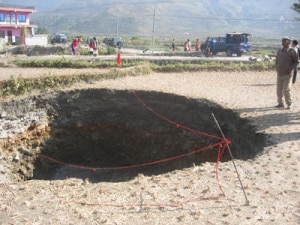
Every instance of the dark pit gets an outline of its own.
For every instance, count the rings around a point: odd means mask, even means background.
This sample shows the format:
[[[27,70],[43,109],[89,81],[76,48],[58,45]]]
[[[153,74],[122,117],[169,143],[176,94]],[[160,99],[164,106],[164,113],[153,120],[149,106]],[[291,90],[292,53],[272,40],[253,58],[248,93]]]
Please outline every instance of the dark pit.
[[[218,148],[213,148],[190,154],[192,152],[199,149],[203,149],[220,141],[212,136],[221,136],[215,122],[212,117],[212,112],[217,119],[224,133],[225,137],[232,142],[230,148],[235,158],[246,160],[253,157],[263,149],[264,143],[264,136],[256,132],[254,126],[250,125],[249,121],[241,118],[231,110],[223,108],[216,104],[203,99],[192,99],[181,96],[156,92],[108,90],[101,89],[61,93],[54,99],[43,100],[47,102],[49,114],[56,115],[50,125],[51,129],[50,136],[41,149],[41,155],[35,163],[34,179],[63,179],[69,177],[87,178],[96,182],[107,180],[120,181],[131,179],[139,173],[150,175],[155,175],[181,169],[205,162],[216,162],[217,158]],[[231,160],[226,150],[221,161]],[[211,135],[207,136],[192,131],[195,130]]]

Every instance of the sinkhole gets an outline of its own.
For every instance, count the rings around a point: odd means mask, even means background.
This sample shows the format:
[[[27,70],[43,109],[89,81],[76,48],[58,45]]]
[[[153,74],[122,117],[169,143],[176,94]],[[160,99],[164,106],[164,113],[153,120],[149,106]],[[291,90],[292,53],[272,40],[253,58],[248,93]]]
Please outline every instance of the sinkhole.
[[[88,178],[91,182],[110,181],[119,182],[131,179],[140,173],[147,175],[156,175],[186,168],[206,162],[216,162],[218,155],[218,147],[212,147],[221,140],[215,137],[222,137],[218,128],[212,116],[214,114],[226,138],[231,141],[230,148],[235,159],[246,160],[252,158],[264,149],[265,135],[256,132],[255,128],[248,120],[241,118],[232,110],[223,108],[219,105],[204,99],[194,99],[172,94],[150,91],[136,91],[101,89],[87,89],[64,92],[60,92],[55,95],[35,99],[37,105],[46,109],[48,114],[52,119],[49,123],[49,137],[40,145],[40,152],[33,162],[33,171],[31,179],[63,179],[74,177],[83,179]],[[222,156],[221,161],[227,161],[231,159],[227,149]]]

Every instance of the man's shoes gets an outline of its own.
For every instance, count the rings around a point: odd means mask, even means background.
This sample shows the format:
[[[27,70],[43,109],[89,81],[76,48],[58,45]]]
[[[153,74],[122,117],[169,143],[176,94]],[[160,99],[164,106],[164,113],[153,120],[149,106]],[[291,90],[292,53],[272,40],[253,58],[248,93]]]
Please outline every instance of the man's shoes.
[[[289,104],[287,108],[287,109],[291,109],[292,108],[292,104]]]
[[[283,104],[279,104],[274,107],[276,108],[284,108],[284,105]]]

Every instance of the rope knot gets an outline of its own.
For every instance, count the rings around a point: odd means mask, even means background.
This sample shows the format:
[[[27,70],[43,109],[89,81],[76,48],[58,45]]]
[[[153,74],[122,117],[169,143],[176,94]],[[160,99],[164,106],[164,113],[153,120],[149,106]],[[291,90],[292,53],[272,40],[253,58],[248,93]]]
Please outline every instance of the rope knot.
[[[224,138],[223,141],[228,145],[232,144],[230,143],[232,142],[228,139]]]

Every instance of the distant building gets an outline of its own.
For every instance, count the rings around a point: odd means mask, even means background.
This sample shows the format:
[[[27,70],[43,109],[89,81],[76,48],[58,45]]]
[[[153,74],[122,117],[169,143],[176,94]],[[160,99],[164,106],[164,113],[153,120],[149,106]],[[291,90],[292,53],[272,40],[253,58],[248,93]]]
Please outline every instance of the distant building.
[[[4,4],[0,4],[0,42],[8,43],[13,44],[20,44],[22,40],[22,31],[28,35],[34,35],[34,30],[37,26],[33,24],[30,24],[30,17],[29,19],[30,14],[35,13],[36,11],[34,7],[28,6],[30,7],[13,5]]]

